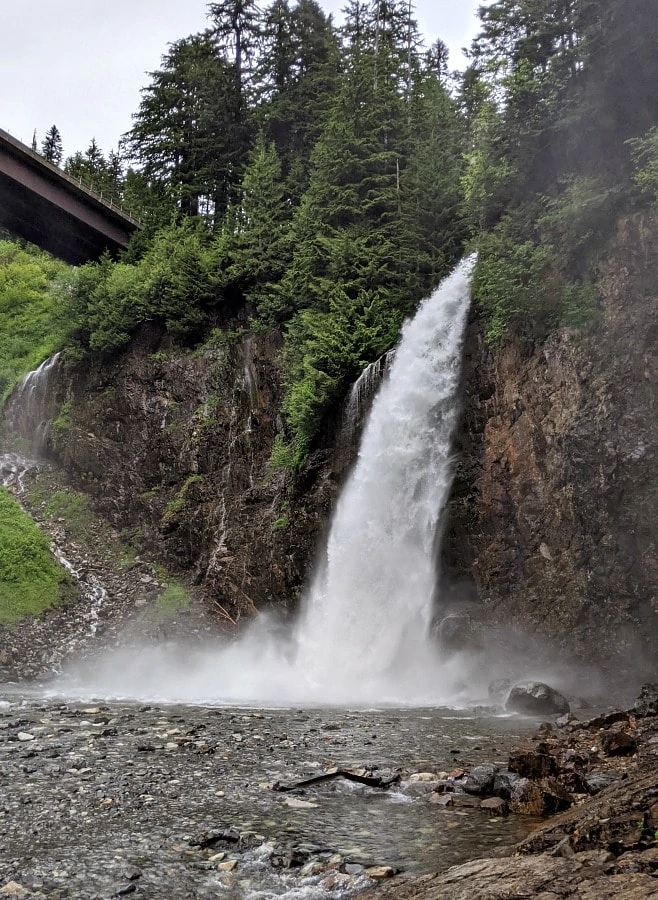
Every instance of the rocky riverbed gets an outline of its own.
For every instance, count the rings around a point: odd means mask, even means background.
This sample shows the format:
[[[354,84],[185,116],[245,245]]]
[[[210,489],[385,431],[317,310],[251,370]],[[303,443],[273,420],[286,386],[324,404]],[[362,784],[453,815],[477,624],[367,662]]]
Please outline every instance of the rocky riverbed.
[[[508,760],[516,780],[510,794],[512,806],[525,802],[527,811],[538,809],[550,801],[563,811],[555,815],[515,847],[495,854],[498,858],[481,859],[428,876],[397,878],[394,887],[373,894],[366,892],[370,900],[490,900],[656,900],[658,896],[658,685],[645,685],[632,710],[614,710],[582,724],[568,715],[541,726],[534,739],[515,749]]]
[[[0,896],[91,900],[131,894],[147,898],[326,898],[361,892],[378,879],[431,872],[516,842],[536,823],[531,817],[497,817],[480,807],[480,798],[464,794],[450,809],[427,802],[443,778],[459,776],[470,767],[492,762],[505,767],[510,746],[528,729],[528,720],[439,711],[252,710],[72,702],[7,685],[0,694]],[[272,790],[277,782],[290,783],[326,772],[336,765],[355,773],[395,776],[387,790],[337,779],[286,793]]]

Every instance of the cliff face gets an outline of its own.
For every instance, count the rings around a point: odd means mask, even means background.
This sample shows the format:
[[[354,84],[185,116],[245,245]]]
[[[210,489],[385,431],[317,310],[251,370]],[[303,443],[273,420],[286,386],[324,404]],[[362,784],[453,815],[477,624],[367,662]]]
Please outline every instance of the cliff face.
[[[220,618],[233,623],[274,601],[284,611],[297,596],[320,535],[328,519],[340,469],[340,453],[330,465],[327,453],[317,453],[295,483],[270,468],[269,462],[277,425],[277,410],[280,402],[279,335],[239,337],[189,353],[171,347],[164,336],[146,328],[125,353],[113,360],[59,370],[52,378],[47,404],[51,413],[62,408],[50,428],[46,452],[62,463],[74,486],[91,495],[94,505],[143,552],[190,578]]]
[[[539,348],[513,343],[496,350],[486,347],[476,313],[469,324],[464,373],[464,412],[456,454],[458,461],[443,549],[444,607],[466,598],[476,603],[484,621],[550,638],[555,646],[584,660],[644,660],[648,669],[658,650],[657,554],[655,541],[656,375],[658,220],[647,215],[624,220],[599,269],[599,286],[604,305],[600,322],[584,334],[561,330]],[[269,468],[281,396],[280,335],[233,336],[190,353],[171,346],[165,336],[146,328],[125,352],[111,361],[98,361],[52,372],[46,406],[56,416],[47,441],[48,453],[64,465],[74,485],[92,495],[96,507],[141,550],[188,576],[219,618],[230,624],[272,604],[285,611],[295,605],[330,516],[331,508],[355,449],[337,426],[298,477],[286,477]]]
[[[658,221],[652,216],[636,216],[623,221],[599,268],[598,283],[603,306],[600,324],[582,336],[565,329],[555,334],[541,347],[531,349],[515,342],[496,352],[485,348],[477,320],[470,323],[464,374],[465,398],[464,419],[457,447],[459,457],[443,559],[449,577],[478,590],[488,619],[552,638],[556,645],[586,660],[624,660],[651,669],[658,650],[658,557],[656,545],[656,454],[658,431],[656,412],[656,339],[658,335]]]

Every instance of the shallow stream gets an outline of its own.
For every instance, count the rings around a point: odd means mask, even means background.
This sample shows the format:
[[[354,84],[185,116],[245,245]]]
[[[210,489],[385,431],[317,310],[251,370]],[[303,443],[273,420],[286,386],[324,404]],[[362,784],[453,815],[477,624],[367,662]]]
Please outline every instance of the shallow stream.
[[[432,872],[511,844],[525,835],[534,823],[516,817],[492,818],[474,806],[443,809],[427,802],[433,783],[408,781],[411,774],[445,772],[486,761],[505,766],[508,747],[533,725],[529,721],[446,710],[246,709],[77,702],[43,698],[8,684],[0,692],[0,882],[16,881],[39,896],[62,899],[122,896],[121,891],[148,898],[323,898],[355,894],[372,883],[360,866],[387,865],[411,873]],[[385,791],[336,779],[295,793],[272,791],[273,782],[290,783],[319,774],[332,766],[350,769],[402,770],[402,782]]]

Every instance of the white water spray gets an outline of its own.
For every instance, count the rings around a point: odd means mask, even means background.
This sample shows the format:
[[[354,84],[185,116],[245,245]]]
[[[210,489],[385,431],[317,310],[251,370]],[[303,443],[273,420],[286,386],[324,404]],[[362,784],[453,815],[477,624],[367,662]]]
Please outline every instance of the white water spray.
[[[253,705],[376,704],[419,705],[459,702],[460,662],[442,663],[428,633],[436,581],[436,539],[451,482],[451,441],[459,410],[458,396],[462,343],[470,300],[470,280],[474,259],[463,262],[421,306],[414,319],[406,324],[394,359],[373,404],[357,462],[336,509],[325,558],[313,582],[295,631],[284,635],[264,614],[239,641],[201,651],[183,647],[133,648],[95,660],[93,672],[82,670],[70,685],[58,685],[57,692],[171,701]]]
[[[457,392],[464,330],[469,304],[472,260],[467,260],[423,303],[414,319],[406,324],[392,366],[373,405],[360,448],[357,464],[340,498],[329,537],[326,562],[314,581],[298,635],[301,667],[318,685],[337,681],[345,694],[358,683],[369,693],[386,681],[407,680],[411,670],[435,655],[428,636],[436,574],[436,532],[452,480],[451,443],[458,412]]]

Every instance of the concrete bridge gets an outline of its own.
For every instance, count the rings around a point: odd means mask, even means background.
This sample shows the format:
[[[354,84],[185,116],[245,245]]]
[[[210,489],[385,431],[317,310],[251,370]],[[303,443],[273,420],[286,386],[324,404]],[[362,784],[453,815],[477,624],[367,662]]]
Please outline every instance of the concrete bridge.
[[[78,265],[97,258],[106,250],[113,254],[126,247],[131,234],[139,227],[139,223],[121,209],[86,187],[0,128],[0,228],[37,245],[69,263]]]

